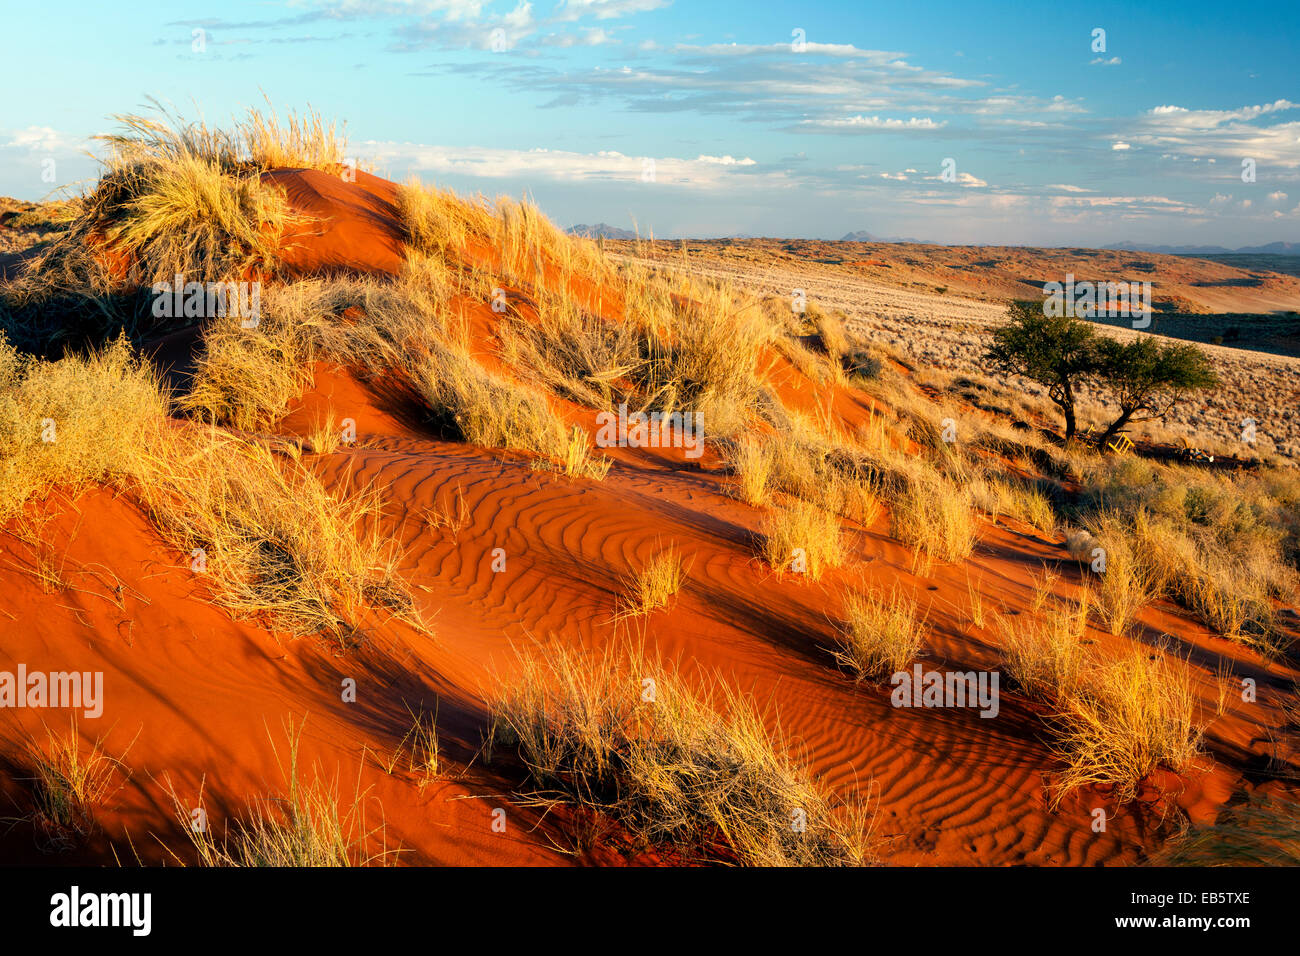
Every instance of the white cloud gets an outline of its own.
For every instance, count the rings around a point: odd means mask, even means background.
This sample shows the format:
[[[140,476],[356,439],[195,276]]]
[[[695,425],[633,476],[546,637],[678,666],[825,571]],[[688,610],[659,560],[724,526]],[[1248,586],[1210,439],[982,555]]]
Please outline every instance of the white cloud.
[[[970,188],[981,188],[989,186],[987,182],[967,172],[962,172],[957,174],[955,182],[962,186]],[[927,181],[943,182],[942,174],[924,177]]]
[[[1090,61],[1091,65],[1113,66],[1122,64],[1122,59],[1118,56],[1114,56],[1109,59],[1098,57]]]
[[[648,168],[647,158],[606,150],[590,153],[544,149],[521,150],[505,148],[432,146],[419,144],[369,142],[358,149],[359,155],[373,155],[382,165],[444,176],[452,175],[488,179],[520,179],[541,178],[553,181],[616,181],[641,183]],[[758,166],[752,157],[702,155],[693,158],[653,157],[654,182],[645,185],[663,184],[712,189],[754,184],[755,174],[741,172]],[[791,182],[779,171],[757,174],[763,185],[787,185]]]
[[[1284,99],[1279,99],[1269,103],[1245,106],[1232,110],[1195,110],[1173,105],[1158,106],[1145,113],[1136,124],[1130,124],[1131,138],[1136,143],[1153,146],[1192,157],[1194,163],[1202,158],[1209,162],[1223,156],[1247,158],[1291,168],[1300,166],[1300,121],[1278,122],[1264,126],[1260,120],[1299,108],[1300,104]]]
[[[671,0],[564,0],[555,10],[555,19],[561,21],[575,21],[587,16],[597,19],[613,19],[662,8],[668,6]]]
[[[927,117],[919,118],[915,117],[905,120],[872,116],[857,115],[852,117],[812,119],[802,121],[802,125],[832,129],[893,130],[932,130],[940,128],[946,124]]]
[[[68,151],[79,148],[84,144],[84,140],[68,136],[48,126],[31,126],[9,133],[7,142],[0,143],[0,148],[10,148],[46,152]]]
[[[1130,143],[1119,141],[1115,141],[1110,148],[1114,151],[1125,151],[1131,149]]]

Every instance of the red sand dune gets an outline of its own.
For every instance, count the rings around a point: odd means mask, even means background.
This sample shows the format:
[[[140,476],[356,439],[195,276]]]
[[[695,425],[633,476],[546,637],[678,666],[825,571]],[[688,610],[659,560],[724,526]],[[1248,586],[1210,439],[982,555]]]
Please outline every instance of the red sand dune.
[[[968,622],[969,581],[993,608],[1029,614],[1039,562],[1059,560],[1062,546],[1014,523],[987,524],[972,560],[915,576],[910,551],[888,536],[888,521],[847,531],[856,560],[814,583],[775,574],[751,554],[761,512],[724,495],[717,462],[690,463],[679,449],[610,449],[615,464],[603,483],[534,472],[525,456],[439,440],[412,415],[346,371],[322,365],[280,430],[300,435],[327,412],[357,422],[357,447],[310,459],[332,487],[377,486],[385,496],[387,522],[408,548],[402,568],[433,628],[432,638],[389,623],[363,651],[336,651],[317,641],[276,636],[209,603],[185,556],[166,547],[132,503],[100,489],[34,506],[51,517],[43,536],[65,559],[70,588],[47,594],[29,572],[33,558],[9,533],[0,538],[0,668],[104,670],[109,708],[101,721],[82,721],[83,738],[101,735],[133,772],[100,816],[102,833],[80,852],[42,856],[27,829],[0,830],[0,859],[107,861],[135,850],[148,863],[167,859],[157,839],[182,847],[166,786],[191,801],[202,783],[213,819],[241,811],[247,800],[285,787],[271,743],[285,753],[285,720],[305,721],[301,765],[318,764],[348,795],[359,785],[372,815],[410,863],[565,864],[576,860],[556,849],[561,817],[545,818],[512,802],[509,763],[480,756],[485,694],[514,672],[518,651],[553,644],[596,650],[635,637],[689,674],[718,675],[753,694],[825,783],[837,789],[871,782],[887,861],[900,864],[1087,864],[1136,862],[1161,839],[1160,802],[1172,799],[1199,822],[1252,785],[1246,769],[1269,752],[1259,726],[1269,715],[1237,707],[1211,725],[1203,770],[1155,786],[1113,816],[1105,834],[1090,831],[1090,808],[1108,805],[1103,795],[1084,793],[1049,812],[1043,783],[1056,767],[1041,738],[1041,717],[1021,696],[1004,692],[1000,719],[983,721],[974,710],[893,709],[886,689],[847,681],[826,653],[847,585],[898,586],[929,610],[926,668],[997,669],[997,636]],[[402,255],[391,184],[359,172],[356,184],[306,169],[269,174],[318,225],[293,236],[287,257],[292,275],[339,269],[394,272]],[[634,630],[613,621],[622,578],[667,544],[677,544],[689,565],[689,581],[670,609],[654,613]],[[1196,664],[1203,707],[1215,710],[1214,661],[1231,657],[1239,674],[1275,683],[1279,674],[1165,606],[1141,617],[1151,637],[1167,631]],[[436,712],[446,770],[426,789],[377,765],[410,727],[408,709]],[[826,398],[775,355],[773,377],[790,405],[826,408]],[[870,401],[839,387],[830,401],[833,415],[850,426],[871,417]],[[9,711],[4,735],[40,733],[41,717],[57,729],[66,715]],[[452,510],[459,494],[468,506],[468,524],[455,532],[428,528],[426,509]],[[0,785],[17,807],[24,801],[22,784],[7,776]],[[490,829],[493,807],[510,808],[506,834]],[[357,702],[341,701],[342,681],[357,681]],[[506,571],[492,572],[494,548],[505,549]],[[1088,637],[1104,645],[1118,640],[1092,630]],[[598,862],[622,861],[604,849]],[[572,407],[574,421],[593,413]]]

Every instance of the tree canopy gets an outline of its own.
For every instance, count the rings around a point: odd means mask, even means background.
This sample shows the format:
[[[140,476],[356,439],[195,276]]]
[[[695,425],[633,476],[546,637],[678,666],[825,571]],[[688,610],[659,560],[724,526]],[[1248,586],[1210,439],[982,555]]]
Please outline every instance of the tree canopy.
[[[1047,386],[1049,399],[1060,408],[1064,419],[1066,443],[1074,439],[1077,428],[1077,390],[1086,383],[1110,391],[1120,407],[1120,414],[1105,431],[1098,444],[1104,449],[1130,423],[1163,418],[1193,391],[1215,386],[1219,380],[1203,352],[1192,344],[1163,344],[1155,337],[1143,336],[1127,343],[1097,334],[1094,325],[1068,316],[1048,316],[1037,302],[1015,302],[1008,308],[1009,323],[997,329],[985,357],[1000,371],[1024,376]]]

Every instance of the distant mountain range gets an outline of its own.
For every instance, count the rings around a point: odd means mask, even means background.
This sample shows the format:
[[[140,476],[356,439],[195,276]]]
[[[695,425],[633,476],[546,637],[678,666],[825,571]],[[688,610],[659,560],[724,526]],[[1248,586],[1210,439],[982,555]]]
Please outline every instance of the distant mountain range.
[[[636,232],[612,226],[602,222],[591,225],[585,224],[575,225],[566,230],[569,234],[591,238],[600,238],[622,240],[629,240],[638,238]]]
[[[932,241],[912,238],[880,237],[875,236],[865,231],[856,231],[845,234],[840,241],[863,242],[896,243],[927,244],[936,244]]]
[[[617,240],[632,240],[638,238],[637,232],[602,223],[590,224],[578,224],[570,227],[565,231],[571,235],[582,236],[589,238],[601,238]],[[730,239],[753,239],[758,237],[747,234],[734,234],[723,238]]]
[[[1113,244],[1103,248],[1110,250],[1150,252],[1152,253],[1189,256],[1235,254],[1300,255],[1300,243],[1295,243],[1279,241],[1263,245],[1243,247],[1235,249],[1218,246],[1177,246],[1155,245],[1127,242]]]
[[[1177,246],[1122,242],[1100,247],[1109,250],[1188,256],[1238,254],[1300,256],[1300,243],[1278,241],[1263,245],[1242,247],[1234,249],[1221,246],[1181,245]],[[638,238],[636,232],[600,222],[595,224],[577,224],[566,230],[569,234],[595,238],[618,240],[629,240]],[[934,245],[935,241],[904,237],[880,237],[863,230],[846,233],[840,241],[850,242],[899,243]],[[737,239],[751,239],[756,237],[745,234],[737,234],[726,238]]]

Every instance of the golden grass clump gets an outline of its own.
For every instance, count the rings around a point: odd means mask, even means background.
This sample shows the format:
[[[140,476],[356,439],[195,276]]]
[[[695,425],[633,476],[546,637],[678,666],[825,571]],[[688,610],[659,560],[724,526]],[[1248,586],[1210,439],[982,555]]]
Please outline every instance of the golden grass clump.
[[[1012,618],[1004,616],[999,620],[1003,640],[1002,657],[1007,673],[1032,697],[1043,699],[1059,698],[1073,692],[1081,679],[1089,658],[1082,640],[1087,624],[1087,603],[1085,598],[1072,606],[1062,602],[1052,602],[1043,613]]]
[[[203,157],[183,155],[166,162],[122,158],[101,183],[97,192],[111,192],[120,195],[104,199],[99,221],[115,251],[131,256],[133,266],[148,284],[173,281],[176,274],[188,281],[211,281],[244,277],[253,270],[270,271],[278,259],[278,239],[290,217],[283,191],[252,176],[233,175]]]
[[[729,444],[724,456],[731,477],[728,487],[739,499],[752,506],[766,505],[770,499],[774,466],[773,458],[764,442],[749,436],[745,436]]]
[[[269,428],[287,413],[290,404],[311,382],[311,344],[292,327],[277,323],[261,325],[255,329],[242,328],[237,320],[213,326],[204,335],[204,351],[197,361],[189,388],[177,404],[200,421],[229,426],[245,431],[256,431]]]
[[[411,246],[428,255],[464,254],[471,239],[486,243],[490,241],[493,229],[493,214],[481,197],[466,200],[452,192],[424,186],[418,179],[414,178],[398,188],[398,213]]]
[[[608,320],[581,307],[571,296],[542,291],[538,294],[535,318],[508,311],[501,320],[502,353],[507,362],[557,394],[591,408],[608,409],[625,400],[640,405],[630,385],[630,379],[643,360],[638,342],[628,324]]]
[[[723,457],[730,475],[727,487],[730,493],[755,507],[770,504],[772,492],[782,492],[815,504],[867,527],[873,526],[882,512],[882,486],[894,477],[892,465],[873,458],[864,450],[847,440],[828,437],[819,427],[802,415],[773,410],[774,435],[765,438],[743,435],[722,443]]]
[[[323,633],[349,646],[359,640],[372,613],[382,610],[419,627],[411,594],[396,572],[398,551],[380,529],[381,500],[373,489],[345,496],[330,492],[313,473],[295,461],[280,460],[262,444],[245,442],[215,429],[175,429],[149,451],[140,453],[135,491],[165,538],[185,554],[202,554],[202,572],[218,602],[238,615],[264,619],[272,626],[300,634]]]
[[[345,128],[333,121],[326,122],[316,110],[309,108],[300,114],[293,110],[288,111],[282,121],[272,107],[265,112],[251,107],[246,113],[244,122],[237,127],[244,152],[253,164],[264,169],[293,168],[305,167],[333,172],[348,161]]]
[[[0,520],[14,516],[24,501],[58,486],[74,491],[96,482],[122,487],[142,504],[165,538],[189,557],[199,553],[216,601],[239,614],[265,616],[274,624],[297,633],[324,632],[347,642],[357,636],[368,613],[379,609],[418,625],[410,593],[396,575],[397,550],[380,530],[380,502],[375,491],[335,495],[298,462],[278,458],[266,446],[219,431],[167,420],[167,400],[151,367],[140,362],[122,338],[102,351],[50,362],[23,358],[0,342],[0,435],[6,451],[0,461]]]
[[[816,330],[822,346],[830,362],[831,367],[838,380],[844,376],[844,359],[850,350],[850,342],[842,314],[838,313],[818,311],[814,318]]]
[[[628,837],[634,850],[667,849],[686,861],[719,861],[758,866],[861,865],[875,861],[870,821],[862,804],[841,805],[785,753],[784,741],[770,734],[750,698],[720,685],[712,690],[718,709],[688,688],[680,677],[637,657],[623,664],[609,656],[589,661],[562,649],[540,659],[524,660],[519,677],[493,702],[493,743],[517,751],[528,771],[539,804],[570,803],[613,819]]]
[[[978,536],[978,523],[975,516],[969,488],[954,482],[935,472],[916,475],[892,505],[892,533],[898,540],[915,549],[915,559],[921,567],[930,568],[934,560],[952,563],[963,561],[973,552]]]
[[[826,569],[839,566],[844,558],[840,521],[837,516],[805,501],[795,499],[785,507],[774,509],[763,517],[760,527],[760,554],[775,570],[803,574],[814,580],[818,580]]]
[[[313,111],[281,120],[273,113],[250,109],[245,119],[227,130],[214,129],[201,122],[187,122],[156,105],[158,116],[120,115],[121,132],[100,137],[109,147],[95,188],[70,203],[68,228],[25,264],[22,273],[6,292],[4,306],[30,325],[36,308],[66,307],[75,320],[71,325],[98,328],[110,319],[131,325],[139,324],[138,305],[120,302],[136,287],[172,283],[179,274],[184,282],[251,280],[275,270],[285,228],[302,219],[290,211],[283,189],[263,179],[260,173],[273,167],[309,167],[342,173],[344,143],[338,131]],[[57,340],[60,330],[45,330]]]
[[[1131,539],[1150,568],[1153,588],[1184,606],[1221,635],[1272,656],[1286,643],[1274,602],[1290,603],[1300,586],[1300,522],[1295,518],[1300,500],[1300,486],[1293,469],[1261,469],[1229,477],[1186,466],[1165,465],[1129,458],[1113,460],[1088,461],[1082,469],[1084,492],[1095,508]]]
[[[585,433],[574,434],[551,409],[543,395],[522,384],[510,382],[483,368],[463,346],[430,339],[425,354],[413,360],[409,369],[419,394],[431,411],[435,424],[473,444],[526,451],[560,460],[565,474],[602,479],[610,467],[603,455],[598,461],[592,454]]]
[[[280,797],[259,797],[250,803],[244,818],[233,822],[233,833],[218,841],[210,821],[203,827],[195,827],[192,811],[173,791],[172,796],[176,818],[189,839],[197,864],[206,867],[334,867],[395,865],[400,850],[388,848],[384,823],[368,827],[366,821],[367,794],[358,787],[348,803],[339,798],[337,781],[324,779],[314,766],[312,779],[299,778],[298,753],[301,730],[289,727],[288,767],[281,766],[288,783],[288,793]],[[186,862],[173,851],[172,856],[179,863]]]
[[[924,621],[919,619],[916,602],[905,597],[896,590],[886,596],[863,591],[851,591],[845,599],[843,621],[838,632],[838,648],[832,652],[838,662],[851,670],[857,679],[879,679],[904,670],[920,652],[923,643]]]
[[[123,336],[99,351],[50,363],[21,356],[0,337],[0,523],[11,518],[28,498],[46,495],[55,484],[74,492],[94,482],[110,481],[130,471],[141,436],[166,413],[166,402],[154,370],[135,356]]]
[[[646,615],[657,609],[668,607],[672,598],[680,591],[686,577],[687,569],[680,552],[674,545],[654,554],[626,583],[627,593],[624,599],[625,613],[631,615]]]
[[[636,299],[625,296],[627,318],[642,335],[642,363],[634,373],[643,394],[650,398],[654,409],[666,412],[689,410],[700,414],[704,434],[719,438],[747,432],[758,406],[761,389],[758,373],[759,358],[772,333],[753,300],[738,299],[732,289],[716,284],[688,283],[675,292],[662,292],[658,311],[646,314],[636,311]]]
[[[1195,697],[1187,667],[1179,667],[1145,647],[1135,647],[1115,658],[1091,664],[1073,690],[1057,702],[1058,713],[1050,719],[1053,753],[1067,765],[1052,803],[1057,806],[1066,794],[1085,786],[1106,786],[1119,804],[1135,799],[1142,782],[1156,769],[1164,767],[1179,773],[1188,770],[1200,753],[1201,728],[1195,723]]]
[[[1102,516],[1098,524],[1098,538],[1104,553],[1104,570],[1097,575],[1097,583],[1092,592],[1095,611],[1113,635],[1125,634],[1134,623],[1138,615],[1164,589],[1159,563],[1153,559],[1153,552],[1141,544],[1145,534],[1140,528],[1145,516],[1137,516],[1139,527],[1135,532],[1128,521],[1117,515]]]
[[[1008,516],[1025,523],[1048,536],[1054,535],[1057,527],[1057,516],[1050,500],[1041,490],[1018,480],[1006,480],[994,477],[977,479],[970,485],[975,506],[995,520],[1001,516]]]

